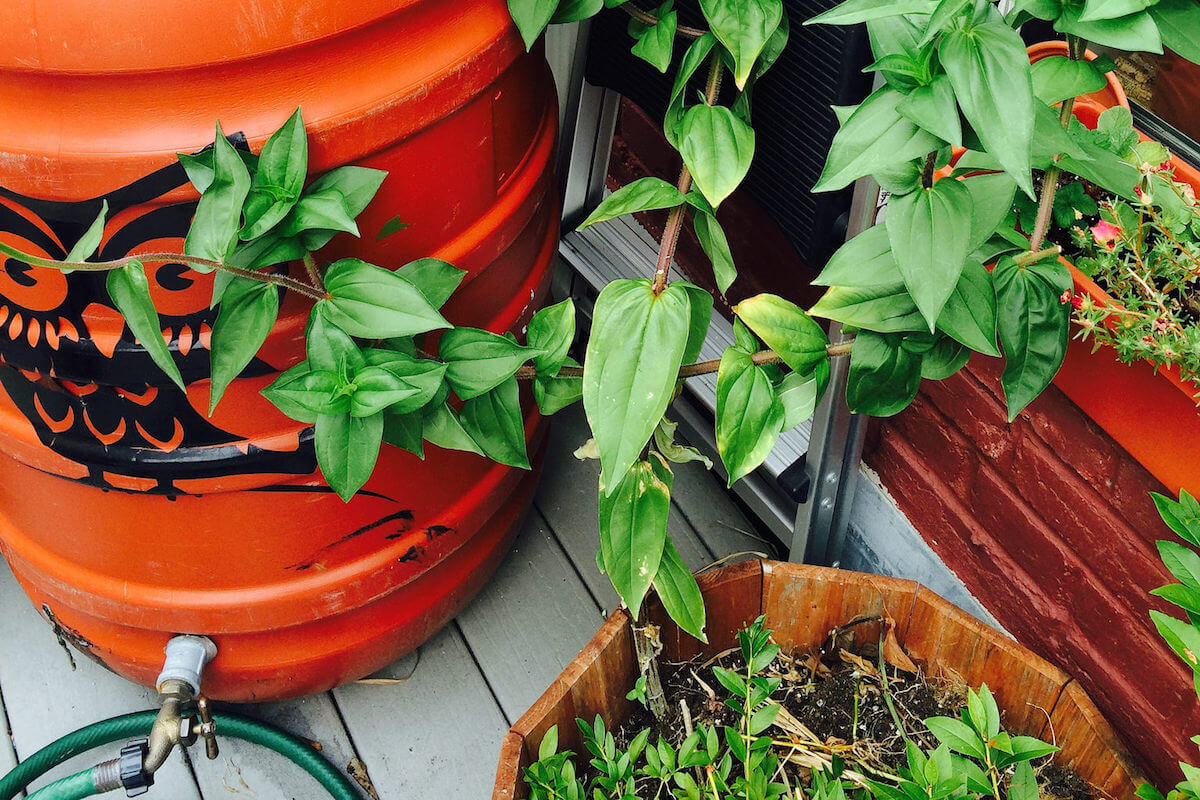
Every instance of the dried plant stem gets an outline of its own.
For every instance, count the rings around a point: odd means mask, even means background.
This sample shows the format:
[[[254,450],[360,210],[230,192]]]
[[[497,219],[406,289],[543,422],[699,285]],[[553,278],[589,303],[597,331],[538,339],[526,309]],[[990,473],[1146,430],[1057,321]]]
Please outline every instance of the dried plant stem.
[[[635,652],[640,672],[646,679],[646,705],[657,720],[666,721],[668,710],[666,696],[659,672],[657,658],[662,649],[658,626],[648,622],[642,625],[633,624],[631,620],[631,626],[634,636]]]

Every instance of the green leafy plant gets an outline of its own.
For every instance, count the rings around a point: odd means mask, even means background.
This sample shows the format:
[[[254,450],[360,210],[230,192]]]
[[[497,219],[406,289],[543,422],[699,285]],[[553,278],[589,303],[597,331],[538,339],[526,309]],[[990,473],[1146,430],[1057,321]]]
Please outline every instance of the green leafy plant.
[[[305,336],[306,360],[287,369],[262,393],[285,414],[314,428],[316,458],[327,483],[348,501],[369,478],[384,441],[423,456],[424,443],[482,454],[506,465],[529,467],[516,376],[535,381],[542,410],[549,414],[581,396],[579,377],[559,377],[576,330],[571,301],[540,310],[531,319],[527,344],[485,330],[453,326],[439,313],[466,273],[438,259],[421,259],[391,270],[349,257],[321,265],[314,254],[339,233],[360,235],[356,221],[386,178],[381,170],[344,166],[308,181],[307,138],[299,109],[267,141],[257,156],[235,149],[217,125],[214,146],[199,153],[178,156],[200,196],[182,253],[147,253],[109,261],[92,261],[102,237],[106,206],[63,261],[40,258],[0,243],[0,251],[35,267],[75,271],[107,271],[107,292],[135,338],[175,384],[184,388],[175,357],[164,342],[143,263],[179,262],[200,273],[214,273],[212,303],[218,310],[211,337],[210,411],[262,346],[276,320],[283,290],[312,300]],[[302,263],[302,277],[289,274],[288,263]],[[404,227],[392,219],[381,235]],[[427,334],[442,331],[435,345]]]
[[[885,221],[844,244],[816,281],[829,290],[809,312],[771,294],[748,298],[734,304],[736,342],[716,362],[693,364],[712,313],[712,298],[689,283],[667,279],[679,233],[689,220],[710,261],[718,290],[726,293],[738,273],[717,210],[748,172],[755,150],[751,91],[785,47],[790,27],[780,0],[698,0],[707,30],[680,27],[673,0],[649,10],[621,0],[509,0],[510,12],[528,45],[553,21],[577,21],[615,7],[629,16],[633,53],[674,76],[662,129],[685,165],[674,184],[657,176],[640,179],[612,193],[585,219],[582,228],[641,210],[669,211],[653,276],[614,282],[600,292],[586,349],[582,396],[594,439],[586,452],[600,459],[600,564],[637,620],[645,593],[655,587],[671,615],[692,635],[703,636],[703,605],[666,535],[673,460],[656,436],[680,380],[704,371],[717,371],[716,436],[719,454],[731,482],[759,467],[783,431],[807,418],[826,390],[832,357],[850,356],[846,401],[852,411],[886,417],[910,405],[924,380],[944,379],[962,368],[973,353],[1004,358],[1003,386],[1011,419],[1046,388],[1062,363],[1068,341],[1070,274],[1045,238],[1053,218],[1086,203],[1072,187],[1055,200],[1064,176],[1073,176],[1133,201],[1145,175],[1111,146],[1122,130],[1089,131],[1071,115],[1076,97],[1104,88],[1111,61],[1084,58],[1089,41],[1112,49],[1160,52],[1164,44],[1200,61],[1200,7],[1189,0],[1149,0],[1132,4],[1087,0],[1022,0],[1006,15],[989,0],[848,0],[804,24],[867,25],[879,87],[859,105],[834,109],[841,123],[814,191],[837,191],[868,175],[890,193]],[[1017,29],[1033,17],[1047,21],[1066,38],[1068,54],[1031,64]],[[848,339],[831,343],[813,317],[839,322]],[[658,695],[652,657],[643,657],[651,706]]]
[[[1151,619],[1165,642],[1192,671],[1198,699],[1200,696],[1200,578],[1200,502],[1185,490],[1181,490],[1178,500],[1156,493],[1151,495],[1164,522],[1184,543],[1163,539],[1157,542],[1158,551],[1165,567],[1178,582],[1155,589],[1150,593],[1166,600],[1184,611],[1183,619],[1155,610],[1150,611]],[[1147,782],[1138,788],[1137,795],[1145,800],[1194,800],[1200,796],[1200,767],[1180,762],[1183,780],[1165,794]],[[1193,736],[1192,741],[1200,745],[1200,736]]]
[[[782,709],[771,697],[781,691],[782,677],[764,675],[780,652],[761,616],[737,635],[742,667],[735,669],[715,665],[712,673],[726,693],[721,702],[734,713],[733,724],[679,732],[677,750],[664,734],[655,745],[650,743],[651,728],[639,730],[624,748],[598,715],[592,724],[577,720],[590,761],[590,770],[579,769],[569,753],[558,753],[558,728],[551,728],[542,741],[538,761],[523,772],[533,800],[564,800],[576,797],[631,800],[668,796],[689,800],[769,800],[810,796],[816,800],[846,800],[847,795],[880,800],[1036,800],[1039,795],[1034,762],[1054,754],[1059,748],[1029,736],[1011,735],[1002,729],[1000,710],[986,685],[967,692],[966,705],[959,717],[932,717],[923,722],[940,744],[928,752],[911,739],[906,740],[906,764],[894,775],[876,771],[876,780],[849,773],[834,747],[828,768],[814,770],[807,790],[788,784],[775,748],[795,749],[795,742],[768,733]]]
[[[558,727],[551,727],[540,744],[538,761],[522,772],[532,800],[570,800],[584,798],[627,800],[670,796],[684,800],[776,800],[789,790],[786,784],[777,781],[778,758],[771,750],[771,737],[762,734],[772,723],[780,707],[769,699],[779,686],[780,678],[761,676],[778,655],[779,647],[770,642],[771,632],[765,628],[762,616],[737,635],[746,670],[737,672],[718,668],[714,673],[730,694],[723,702],[737,714],[737,726],[704,726],[688,733],[676,749],[664,736],[651,745],[649,727],[633,736],[626,747],[618,747],[615,737],[598,714],[592,724],[582,719],[575,720],[590,758],[587,782],[580,778],[570,752],[558,752]],[[830,789],[828,800],[845,800],[834,796]]]
[[[1079,338],[1111,346],[1119,360],[1129,363],[1145,359],[1156,365],[1176,366],[1184,380],[1200,381],[1200,214],[1191,185],[1174,181],[1168,153],[1158,142],[1143,142],[1128,146],[1132,139],[1118,138],[1126,159],[1137,163],[1143,175],[1134,203],[1107,195],[1095,202],[1077,182],[1069,185],[1080,190],[1070,194],[1070,206],[1054,213],[1076,267],[1094,280],[1110,297],[1112,302],[1099,302],[1087,295],[1063,296],[1071,302]],[[1109,131],[1120,130],[1110,121]],[[1131,126],[1120,126],[1132,134]]]

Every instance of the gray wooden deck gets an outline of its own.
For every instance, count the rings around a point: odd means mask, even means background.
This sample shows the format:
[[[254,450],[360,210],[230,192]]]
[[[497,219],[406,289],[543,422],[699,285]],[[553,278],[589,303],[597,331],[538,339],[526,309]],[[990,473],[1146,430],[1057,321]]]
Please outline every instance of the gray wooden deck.
[[[381,800],[435,797],[488,798],[502,735],[582,647],[616,603],[615,593],[594,567],[597,466],[571,456],[588,434],[578,408],[556,415],[542,486],[516,545],[489,585],[459,618],[420,649],[374,676],[402,682],[349,685],[301,700],[239,708],[239,712],[264,718],[295,734],[320,742],[325,755],[341,769],[360,762]],[[154,708],[154,692],[123,681],[82,656],[71,660],[0,561],[0,725],[7,726],[11,742],[0,740],[0,773],[50,741],[85,724],[119,714]],[[209,763],[197,747],[194,761],[173,754],[148,796],[176,800],[213,800],[232,797],[309,800],[324,796],[316,783],[271,752],[222,738],[220,759]],[[716,479],[697,464],[677,468],[671,531],[685,560],[695,569],[733,552],[768,551]],[[111,746],[66,764],[33,787],[116,754]]]

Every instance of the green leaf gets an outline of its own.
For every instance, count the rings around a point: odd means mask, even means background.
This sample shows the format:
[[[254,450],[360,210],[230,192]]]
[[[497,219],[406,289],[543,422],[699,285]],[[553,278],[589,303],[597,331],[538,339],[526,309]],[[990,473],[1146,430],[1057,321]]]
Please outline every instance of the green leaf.
[[[737,271],[727,239],[722,227],[715,217],[705,211],[697,209],[693,211],[692,218],[695,232],[702,248],[712,264],[716,283],[720,292],[724,294],[737,277]]]
[[[966,177],[959,182],[970,192],[971,220],[968,248],[970,252],[975,251],[990,239],[995,231],[1006,219],[1013,206],[1016,184],[1006,173],[992,173]]]
[[[659,570],[667,539],[667,525],[673,476],[664,461],[652,454],[650,461],[636,461],[609,493],[602,485],[599,500],[599,522],[601,553],[606,572],[634,619],[638,618],[642,601]]]
[[[755,148],[755,135],[753,129],[726,107],[698,104],[686,110],[679,127],[679,151],[697,186],[714,209],[741,183],[750,168]]]
[[[714,304],[712,295],[705,289],[685,281],[677,280],[670,285],[687,296],[689,308],[689,320],[687,341],[681,363],[686,364],[694,362],[698,357],[706,339],[711,319]]]
[[[899,113],[898,106],[907,96],[891,88],[884,87],[876,91],[850,113],[833,139],[825,166],[819,179],[813,188],[813,192],[832,191],[844,188],[860,177],[901,164],[937,149],[940,145],[939,138],[923,130]]]
[[[511,16],[518,29],[528,52],[533,45],[550,22],[559,4],[559,0],[508,0],[508,8]]]
[[[447,362],[446,379],[458,396],[465,400],[484,394],[508,380],[524,362],[536,352],[503,336],[473,328],[456,328],[444,333],[439,345],[439,357]]]
[[[376,241],[381,241],[386,238],[402,231],[410,227],[410,223],[403,222],[398,215],[392,217],[384,223],[376,237]]]
[[[826,350],[828,338],[823,330],[807,313],[791,302],[770,294],[760,294],[741,302],[733,309],[738,317],[773,350],[794,371],[801,374],[808,374],[827,358]]]
[[[384,422],[382,414],[359,418],[343,414],[323,414],[317,418],[315,426],[315,447],[318,464],[326,481],[344,502],[348,502],[370,477],[376,463],[383,436]]]
[[[949,336],[944,336],[939,338],[933,347],[924,354],[921,365],[921,375],[923,379],[936,380],[943,380],[958,372],[968,361],[970,357],[970,350]]]
[[[653,438],[655,449],[667,460],[676,463],[682,463],[701,462],[707,470],[712,468],[712,461],[695,448],[680,444],[675,441],[675,434],[678,424],[664,417],[656,428]]]
[[[938,181],[930,189],[920,189],[908,195],[894,196],[890,199],[885,221],[893,254],[909,294],[928,323],[929,331],[934,330],[938,316],[958,281],[970,248],[971,218],[971,193],[960,181],[951,179]]]
[[[251,361],[266,339],[276,320],[279,308],[279,292],[277,287],[268,283],[238,277],[224,292],[212,330],[210,351],[211,371],[209,414],[212,414],[228,386]]]
[[[898,113],[930,133],[953,145],[962,144],[962,131],[957,102],[949,77],[944,74],[939,74],[927,85],[917,87],[895,106]]]
[[[636,41],[631,50],[633,54],[650,64],[664,75],[671,64],[677,23],[677,13],[671,9],[672,0],[667,1],[654,12],[658,22],[652,26],[631,18],[629,25],[629,33]]]
[[[313,196],[325,196],[331,191],[340,194],[342,198],[341,208],[350,219],[356,219],[363,211],[374,197],[387,175],[386,171],[356,166],[343,166],[330,171],[316,179],[306,190],[304,195]],[[315,229],[306,231],[301,235],[305,247],[311,252],[319,249],[329,242],[338,231],[330,229]]]
[[[1072,280],[1066,267],[1056,260],[1019,268],[1011,258],[1005,257],[998,263],[992,274],[997,300],[997,326],[1006,361],[1002,380],[1010,421],[1048,386],[1061,365],[1065,355],[1069,331],[1069,307],[1061,303],[1061,296],[1072,289]]]
[[[467,274],[465,270],[461,270],[446,262],[436,258],[423,258],[408,263],[398,269],[395,273],[419,289],[432,306],[439,309],[447,302]]]
[[[308,250],[316,250],[337,232],[346,232],[357,237],[360,231],[342,193],[334,187],[327,187],[319,191],[307,190],[292,206],[279,226],[278,233],[283,236],[300,237]],[[327,235],[323,242],[313,245],[313,238]]]
[[[1032,767],[1028,761],[1022,761],[1016,766],[1014,774],[1009,781],[1007,796],[1008,800],[1037,800],[1040,796],[1037,780]]]
[[[108,203],[105,198],[101,204],[100,212],[84,233],[63,259],[69,262],[81,262],[90,259],[97,251],[102,239],[108,208]],[[68,274],[74,270],[62,269],[62,274]]]
[[[576,327],[575,316],[575,306],[570,298],[539,310],[532,317],[528,326],[527,341],[529,347],[541,352],[533,357],[534,366],[540,376],[555,376],[567,359],[569,349],[574,339]]]
[[[418,413],[397,414],[388,412],[384,414],[384,428],[382,438],[384,443],[397,447],[412,453],[424,460],[423,427],[423,421],[422,414]]]
[[[350,408],[350,399],[347,393],[348,384],[338,373],[313,367],[309,362],[304,362],[281,374],[268,386],[262,390],[262,394],[286,414],[294,419],[311,424],[321,415],[348,415]]]
[[[232,251],[237,242],[243,203],[250,189],[251,179],[244,162],[222,132],[218,122],[214,147],[214,172],[212,181],[202,194],[185,241],[184,252],[189,255],[222,262]]]
[[[869,287],[831,287],[809,311],[813,316],[829,319],[857,328],[883,333],[893,333],[928,330],[928,324],[901,281]]]
[[[1181,490],[1179,502],[1156,492],[1152,492],[1151,496],[1164,522],[1180,537],[1194,546],[1200,547],[1200,503],[1185,490]]]
[[[930,17],[919,43],[922,47],[932,41],[940,33],[948,29],[967,8],[972,5],[971,0],[940,0]]]
[[[524,469],[530,468],[527,452],[517,378],[509,378],[494,389],[464,402],[460,415],[463,430],[476,443],[486,456],[499,463]]]
[[[210,146],[196,154],[176,153],[179,162],[184,168],[189,180],[198,193],[202,194],[212,183],[214,176],[214,147]],[[257,169],[258,155],[246,150],[235,148],[237,153],[247,167],[247,171],[252,173]]]
[[[722,357],[717,378],[715,422],[717,446],[728,475],[729,485],[758,467],[770,453],[783,427],[784,409],[775,394],[770,378],[765,369],[754,364],[750,354],[736,347],[728,347]]]
[[[672,208],[681,205],[685,202],[685,196],[673,185],[659,178],[647,177],[635,181],[622,187],[605,198],[586,220],[578,227],[581,230],[591,225],[625,215],[642,211]]]
[[[1161,0],[1147,9],[1156,24],[1163,44],[1184,58],[1194,63],[1200,63],[1200,15],[1196,15],[1196,3],[1192,0]]]
[[[132,261],[124,266],[109,271],[106,280],[106,289],[113,304],[122,315],[131,332],[154,362],[182,392],[185,388],[179,370],[163,337],[161,325],[149,291],[149,283],[141,261]]]
[[[301,259],[308,252],[298,238],[281,236],[274,232],[270,232],[257,239],[249,242],[240,242],[226,261],[231,266],[253,270]],[[223,285],[228,283],[231,273],[221,270],[215,277],[213,307],[219,301]]]
[[[1157,0],[1085,0],[1084,6],[1080,19],[1084,21],[1091,21],[1113,19],[1142,11],[1154,4]]]
[[[1064,153],[1059,162],[1062,167],[1074,174],[1128,200],[1136,199],[1135,189],[1142,175],[1136,167],[1098,143],[1094,135],[1076,119],[1072,119],[1067,132],[1072,141],[1085,155],[1087,159],[1079,159]]]
[[[1161,636],[1178,656],[1195,672],[1200,673],[1200,632],[1192,624],[1151,609],[1150,615]]]
[[[680,142],[678,129],[685,110],[685,92],[688,82],[706,61],[712,49],[718,42],[711,33],[706,33],[693,42],[685,53],[677,70],[669,100],[663,129],[668,142],[678,150]]]
[[[463,426],[458,414],[447,404],[443,402],[428,412],[424,418],[422,434],[425,440],[438,447],[463,451],[484,455],[483,451]]]
[[[860,330],[855,339],[852,347],[846,395],[847,404],[852,412],[881,417],[891,416],[908,407],[916,396],[921,380],[921,356],[904,347],[902,337],[895,335],[886,335]]]
[[[1034,127],[1034,102],[1028,57],[1024,43],[1016,32],[1001,21],[997,20],[949,32],[941,41],[938,52],[964,114],[990,154],[995,156],[1026,194],[1033,198],[1031,172],[1031,143]]]
[[[957,341],[978,352],[995,357],[999,356],[1000,352],[996,345],[996,296],[991,276],[980,262],[968,259],[955,289],[947,301],[938,320],[937,327]]]
[[[592,330],[587,349],[583,386],[585,410],[601,456],[603,495],[610,495],[641,453],[671,400],[688,337],[691,305],[686,291],[673,284],[655,298],[649,280],[614,280],[603,289],[595,303]]]
[[[332,298],[320,302],[329,320],[350,335],[366,338],[409,336],[451,326],[431,304],[419,289],[397,274],[354,258],[344,258],[330,265],[324,277],[326,288]]]
[[[1064,3],[1062,13],[1054,23],[1054,29],[1059,32],[1079,36],[1090,42],[1130,52],[1147,52],[1161,54],[1163,43],[1158,26],[1149,12],[1142,11],[1114,19],[1082,20],[1080,6],[1073,3]]]
[[[351,413],[357,416],[365,416],[377,410],[387,409],[391,414],[407,414],[417,411],[432,401],[441,388],[446,365],[428,359],[418,358],[391,350],[369,349],[364,352],[366,366],[355,373],[353,383],[357,387],[352,397]]]
[[[834,8],[806,21],[805,25],[818,24],[850,25],[871,20],[909,14],[931,14],[937,6],[937,0],[846,0]]]
[[[264,146],[243,208],[244,222],[239,234],[241,239],[250,240],[263,235],[285,217],[300,197],[307,172],[307,138],[300,108],[270,137]]]
[[[656,592],[669,616],[685,631],[701,641],[707,643],[707,637],[704,631],[706,619],[704,600],[694,576],[683,561],[669,536],[665,540],[661,559],[653,583]]]
[[[551,20],[552,24],[575,22],[590,18],[605,8],[604,0],[561,0]]]
[[[894,258],[886,227],[882,225],[874,225],[843,244],[833,255],[813,283],[822,286],[857,287],[873,287],[882,284],[903,282]]]
[[[962,721],[949,717],[936,716],[925,720],[925,724],[934,736],[953,751],[983,761],[986,757],[983,742],[972,728]]]
[[[582,399],[583,395],[583,379],[578,377],[570,377],[562,376],[550,377],[539,375],[534,379],[533,392],[540,412],[544,415],[552,415]],[[577,361],[568,357],[564,362],[568,365],[578,367]]]
[[[1098,72],[1089,61],[1071,59],[1064,56],[1053,56],[1036,61],[1032,66],[1033,89],[1035,96],[1050,107],[1067,99],[1099,91],[1105,88],[1107,84],[1104,74]]]
[[[744,89],[754,67],[754,63],[783,19],[783,0],[700,0],[700,7],[712,31],[733,58],[735,83],[739,89]]]
[[[827,387],[830,375],[830,365],[826,362],[818,365],[813,374],[806,376],[793,372],[787,374],[777,388],[777,397],[784,410],[783,430],[787,431],[811,418]]]
[[[1188,587],[1181,584],[1171,584],[1151,590],[1151,594],[1162,598],[1182,608],[1190,614],[1200,614],[1200,591]]]
[[[347,333],[329,321],[325,316],[319,304],[312,309],[307,322],[305,334],[306,342],[306,356],[313,369],[324,370],[339,374],[351,374],[361,368],[365,363],[365,358],[357,345]]]
[[[1157,544],[1158,552],[1164,564],[1174,577],[1189,589],[1200,592],[1200,556],[1195,551],[1176,542],[1159,540]]]

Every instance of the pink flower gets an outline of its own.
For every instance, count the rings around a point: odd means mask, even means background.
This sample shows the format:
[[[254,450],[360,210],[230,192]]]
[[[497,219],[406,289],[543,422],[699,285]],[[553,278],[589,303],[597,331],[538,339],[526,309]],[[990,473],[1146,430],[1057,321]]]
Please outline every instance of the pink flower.
[[[1171,326],[1168,320],[1161,318],[1156,318],[1153,323],[1153,330],[1160,333],[1165,333],[1169,331]]]
[[[1071,302],[1072,296],[1072,292],[1069,290],[1065,290],[1060,297],[1060,303],[1065,304]]]
[[[1082,308],[1084,299],[1082,295],[1074,295],[1071,300],[1071,303],[1074,309],[1078,310]]]
[[[1111,250],[1115,248],[1115,242],[1121,237],[1121,229],[1117,226],[1105,220],[1100,220],[1098,223],[1090,228],[1093,237],[1097,244],[1104,245],[1107,249]]]

